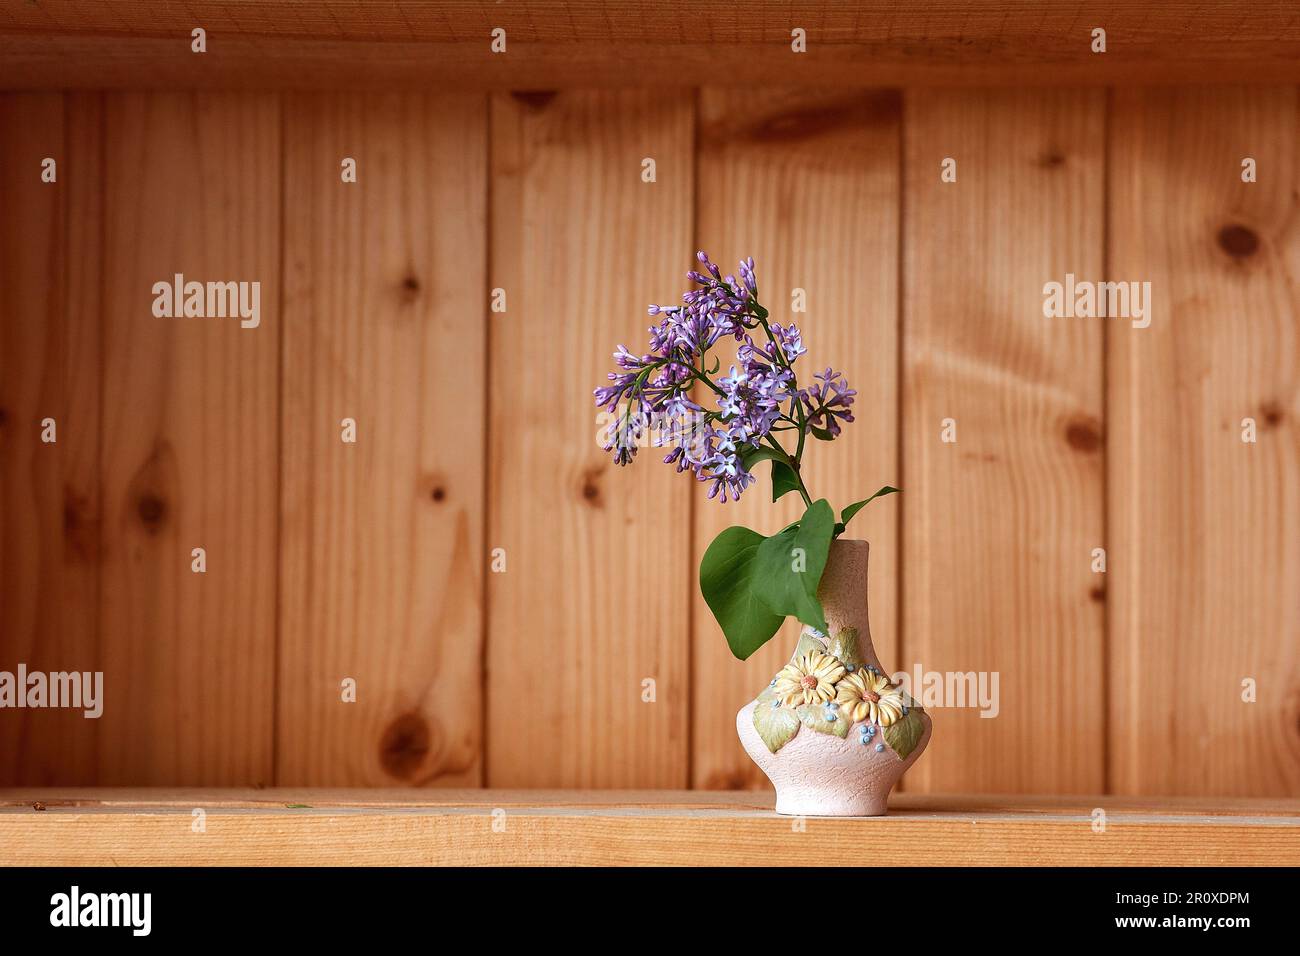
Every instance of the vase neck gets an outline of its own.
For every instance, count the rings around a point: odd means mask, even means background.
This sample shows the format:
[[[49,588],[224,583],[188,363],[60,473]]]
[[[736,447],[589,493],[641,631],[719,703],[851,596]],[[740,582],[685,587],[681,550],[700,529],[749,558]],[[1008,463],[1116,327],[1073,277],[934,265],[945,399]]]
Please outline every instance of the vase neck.
[[[868,567],[869,545],[866,541],[837,539],[832,543],[818,591],[818,597],[822,605],[832,638],[844,629],[853,629],[857,634],[857,648],[864,662],[880,667],[872,644],[868,612]]]

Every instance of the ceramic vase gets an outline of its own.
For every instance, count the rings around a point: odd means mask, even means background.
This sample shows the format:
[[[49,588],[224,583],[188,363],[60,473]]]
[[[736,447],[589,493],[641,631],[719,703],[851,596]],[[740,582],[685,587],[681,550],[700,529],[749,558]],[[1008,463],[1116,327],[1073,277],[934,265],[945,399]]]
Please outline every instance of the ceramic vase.
[[[812,816],[877,816],[886,813],[889,794],[906,770],[920,757],[931,735],[931,720],[901,686],[891,681],[873,649],[868,618],[867,577],[869,546],[866,541],[838,540],[833,541],[818,592],[830,633],[804,626],[790,663],[737,716],[737,730],[744,749],[775,785],[777,813]]]

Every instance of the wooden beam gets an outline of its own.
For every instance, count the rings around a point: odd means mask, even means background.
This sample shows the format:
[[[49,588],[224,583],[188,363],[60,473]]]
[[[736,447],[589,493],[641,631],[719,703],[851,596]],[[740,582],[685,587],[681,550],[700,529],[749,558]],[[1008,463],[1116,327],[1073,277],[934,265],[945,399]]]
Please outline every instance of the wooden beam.
[[[824,865],[856,865],[865,838],[890,847],[891,860],[902,865],[1294,865],[1300,862],[1300,800],[1161,800],[1103,797],[1034,798],[896,795],[889,816],[877,818],[794,818],[775,815],[770,793],[660,791],[172,790],[50,790],[0,790],[0,864],[9,865],[558,865],[765,865],[780,860],[817,858]],[[196,809],[203,809],[204,831],[195,833]]]
[[[128,0],[110,5],[94,0],[71,0],[58,4],[9,4],[0,10],[0,88],[209,88],[214,87],[496,89],[768,83],[826,85],[1070,84],[1284,82],[1300,80],[1300,21],[1290,0],[1228,0],[1211,6],[1192,0],[1129,3],[1101,0],[966,3],[959,0],[916,0],[854,5],[740,5],[724,0],[666,0],[653,6],[570,0],[543,0],[505,7],[464,0],[386,3],[382,10],[309,0],[248,3],[196,0],[180,5]],[[206,30],[206,53],[191,52],[191,30]],[[806,53],[792,51],[792,30],[805,30]],[[506,51],[492,52],[492,30],[505,30]],[[1106,30],[1106,52],[1094,52],[1093,30]]]

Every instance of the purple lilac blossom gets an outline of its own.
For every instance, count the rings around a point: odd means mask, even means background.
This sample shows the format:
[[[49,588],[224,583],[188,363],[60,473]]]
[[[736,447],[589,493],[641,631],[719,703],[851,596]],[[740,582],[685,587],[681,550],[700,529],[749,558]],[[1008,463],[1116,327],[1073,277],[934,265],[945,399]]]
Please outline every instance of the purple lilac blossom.
[[[857,391],[849,388],[841,373],[828,368],[813,377],[821,383],[800,391],[800,398],[805,406],[808,424],[815,428],[825,429],[834,438],[841,433],[840,421],[853,422],[854,417],[850,409]]]
[[[782,419],[794,427],[801,408],[809,423],[838,436],[841,421],[852,421],[853,390],[832,369],[817,377],[822,383],[800,391],[792,366],[806,351],[798,326],[764,322],[767,314],[757,301],[757,281],[752,257],[738,263],[739,279],[726,275],[702,251],[696,254],[703,271],[692,270],[687,277],[698,286],[684,293],[681,306],[649,305],[648,314],[660,321],[650,328],[650,353],[638,356],[620,345],[613,357],[617,371],[608,374],[610,384],[594,390],[596,404],[615,416],[602,443],[619,465],[629,465],[646,436],[653,445],[671,448],[663,460],[711,485],[707,497],[735,501],[755,479],[744,463],[746,453],[758,448]],[[737,341],[736,360],[720,378],[706,366],[706,354],[722,339],[730,337]],[[691,393],[697,381],[705,383],[697,395],[712,394],[718,406],[709,411],[696,402]],[[756,344],[752,333],[764,327],[770,341]]]

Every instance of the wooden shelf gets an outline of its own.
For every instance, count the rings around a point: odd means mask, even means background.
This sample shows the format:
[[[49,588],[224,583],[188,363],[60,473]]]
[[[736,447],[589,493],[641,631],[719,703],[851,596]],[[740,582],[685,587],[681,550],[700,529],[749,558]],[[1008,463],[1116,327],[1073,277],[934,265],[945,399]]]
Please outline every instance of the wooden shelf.
[[[1300,25],[1291,0],[1160,0],[1033,0],[971,4],[958,0],[903,0],[842,7],[823,4],[738,4],[730,0],[666,0],[652,6],[588,0],[544,0],[507,6],[470,0],[404,0],[396,4],[343,4],[320,0],[268,0],[259,3],[195,0],[179,5],[140,0],[67,0],[58,4],[12,3],[0,12],[0,88],[326,88],[553,89],[578,86],[751,85],[1111,84],[1129,82],[1294,82],[1300,75]],[[207,52],[192,54],[190,33],[197,26],[207,31]],[[794,28],[806,30],[807,53],[791,52]],[[1106,29],[1106,53],[1091,51],[1093,28]],[[506,30],[506,52],[491,53],[491,31]]]
[[[0,864],[13,865],[767,865],[816,860],[823,865],[857,864],[865,841],[888,847],[896,863],[923,865],[1300,865],[1300,800],[1009,797],[898,795],[889,816],[878,818],[790,818],[774,814],[771,794],[750,792],[646,791],[24,789],[0,791]],[[1093,830],[1094,809],[1105,810],[1105,832]],[[195,809],[202,809],[206,832],[194,832]]]

